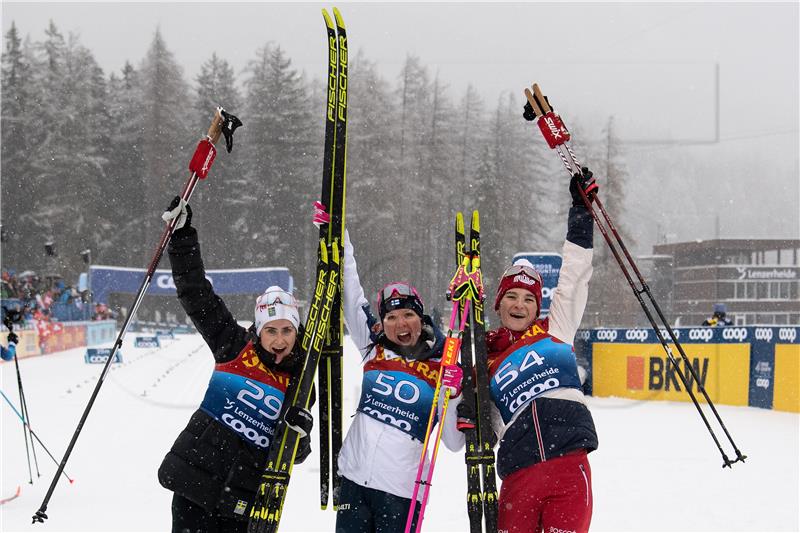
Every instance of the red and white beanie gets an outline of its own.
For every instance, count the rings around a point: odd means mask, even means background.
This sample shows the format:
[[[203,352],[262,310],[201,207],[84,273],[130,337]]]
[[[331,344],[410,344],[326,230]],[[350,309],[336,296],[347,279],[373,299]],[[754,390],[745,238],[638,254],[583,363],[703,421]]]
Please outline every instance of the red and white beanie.
[[[292,295],[278,286],[271,286],[261,295],[257,298],[255,308],[255,321],[256,335],[260,335],[261,331],[265,325],[276,320],[283,319],[289,320],[297,331],[299,328],[299,314],[297,301]]]
[[[500,301],[508,290],[515,288],[521,288],[529,291],[534,295],[537,305],[537,311],[536,316],[538,317],[541,309],[542,291],[542,281],[541,276],[527,259],[518,259],[513,265],[506,270],[501,279],[496,295],[494,307],[495,311],[499,310]]]

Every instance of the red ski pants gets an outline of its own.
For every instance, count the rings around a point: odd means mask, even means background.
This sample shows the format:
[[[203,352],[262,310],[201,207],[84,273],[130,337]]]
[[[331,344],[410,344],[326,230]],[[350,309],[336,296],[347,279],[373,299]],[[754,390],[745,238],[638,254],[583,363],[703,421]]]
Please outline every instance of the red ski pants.
[[[498,533],[576,533],[587,532],[591,521],[592,506],[591,474],[586,451],[577,452],[545,461],[522,469],[510,475],[503,481],[499,498]]]

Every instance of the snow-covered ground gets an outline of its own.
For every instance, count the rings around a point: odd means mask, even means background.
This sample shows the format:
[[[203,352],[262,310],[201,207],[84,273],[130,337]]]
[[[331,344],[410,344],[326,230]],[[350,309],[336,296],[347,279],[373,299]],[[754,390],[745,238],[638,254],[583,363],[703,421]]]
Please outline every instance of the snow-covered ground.
[[[728,469],[721,469],[721,457],[691,403],[651,403],[609,398],[589,398],[600,438],[600,449],[590,456],[593,473],[595,506],[592,529],[596,531],[800,531],[800,415],[752,408],[717,406],[722,418],[748,461]],[[56,468],[41,448],[36,447],[41,477],[29,486],[21,422],[3,400],[1,410],[2,449],[0,461],[0,497],[11,495],[21,484],[22,496],[0,507],[0,531],[170,531],[170,493],[158,485],[156,471],[163,457],[201,399],[213,366],[211,355],[199,335],[188,335],[165,341],[160,349],[133,349],[134,334],[128,334],[123,350],[124,364],[112,367],[65,471],[76,480],[72,485],[62,478],[47,509],[49,519],[43,524],[31,525],[31,518],[43,499]],[[85,364],[83,348],[20,361],[20,365],[33,429],[59,461],[100,373],[101,365]],[[465,470],[462,454],[454,454],[443,447],[438,461],[424,531],[459,532],[468,531],[465,507]],[[333,532],[335,513],[318,509],[318,457],[315,449],[311,459],[295,469],[280,530],[290,532]],[[358,354],[348,338],[346,350],[345,406],[351,414],[359,393],[360,371]],[[3,391],[18,405],[16,374],[12,363],[0,365]]]

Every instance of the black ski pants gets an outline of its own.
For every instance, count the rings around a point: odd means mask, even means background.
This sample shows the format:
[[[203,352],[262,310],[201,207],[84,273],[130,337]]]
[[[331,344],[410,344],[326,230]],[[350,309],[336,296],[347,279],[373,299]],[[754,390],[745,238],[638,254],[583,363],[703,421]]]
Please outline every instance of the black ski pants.
[[[404,498],[381,491],[361,486],[343,477],[340,488],[340,501],[336,521],[335,533],[396,533],[404,531],[411,501],[410,498]],[[419,512],[419,504],[416,505],[412,529],[415,528]]]
[[[204,508],[177,494],[174,494],[172,504],[172,533],[246,533],[248,522],[219,516],[208,513]]]

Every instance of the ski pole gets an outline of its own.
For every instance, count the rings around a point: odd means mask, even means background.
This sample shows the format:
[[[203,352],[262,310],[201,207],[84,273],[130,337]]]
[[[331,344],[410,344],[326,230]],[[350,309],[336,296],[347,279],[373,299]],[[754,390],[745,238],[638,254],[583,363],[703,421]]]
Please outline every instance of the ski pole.
[[[59,463],[49,450],[32,429],[21,413],[16,408],[13,403],[1,389],[0,394],[5,400],[14,412],[20,419],[31,434],[45,451],[57,466]],[[75,481],[64,471],[62,471],[63,474],[71,484]]]
[[[30,440],[30,451],[28,444],[29,437],[28,432],[28,426],[24,423],[23,430],[29,474],[29,483],[33,485],[31,466],[31,453],[33,456],[35,467],[37,474],[37,478],[42,476],[41,475],[38,468],[38,462],[32,437]],[[18,359],[15,352],[14,356],[14,360],[17,377],[17,381],[21,408],[24,419],[29,419],[29,415],[25,398],[19,366]]]
[[[27,463],[29,474],[29,484],[33,484],[31,462],[31,452],[33,452],[34,461],[37,473],[37,478],[41,476],[38,467],[38,461],[36,457],[32,438],[30,438],[30,448],[28,443],[29,439],[27,426],[23,425],[23,432],[25,444]],[[28,417],[23,386],[18,360],[15,349],[14,354],[14,361],[18,387],[21,408],[24,416]],[[9,332],[13,332],[13,322],[9,314],[4,317],[4,325],[8,328]]]
[[[644,312],[675,370],[723,458],[723,467],[731,467],[734,462],[744,462],[746,458],[737,447],[713,403],[672,328],[668,322],[645,280],[628,250],[614,224],[596,193],[591,200],[582,188],[577,187],[585,205],[590,213]],[[533,84],[532,90],[525,88],[525,95],[536,116],[537,122],[549,146],[556,150],[570,176],[582,172],[580,163],[568,143],[570,136],[560,117],[554,112],[547,98],[542,94],[538,84]],[[679,367],[676,359],[653,315],[642,296],[644,293],[649,302],[684,362],[686,368],[736,453],[736,459],[731,461],[724,451],[706,416],[691,389],[691,384]],[[637,287],[617,248],[618,246],[636,277],[641,288]],[[592,206],[593,200],[602,214],[605,224],[601,220]],[[613,234],[617,246],[612,242],[609,231]],[[569,156],[565,155],[564,148]]]
[[[482,289],[479,278],[474,270],[467,271],[472,261],[466,256],[451,281],[448,291],[448,299],[452,299],[453,303],[449,325],[439,369],[457,363],[462,340],[462,334],[470,314],[470,304],[473,300],[481,297]],[[410,533],[420,487],[424,486],[415,532],[420,532],[428,499],[430,483],[432,478],[450,396],[450,389],[444,391],[441,420],[435,436],[431,461],[427,472],[427,476],[423,476],[424,467],[435,421],[441,391],[443,370],[440,370],[435,390],[419,464],[404,533]]]
[[[32,517],[33,523],[42,523],[48,518],[46,513],[47,506],[63,470],[70,456],[79,435],[114,359],[117,351],[121,348],[123,339],[132,319],[135,315],[151,282],[152,278],[180,217],[175,217],[167,223],[155,252],[131,308],[116,339],[87,405],[76,428],[63,458],[40,507]],[[233,144],[233,133],[242,123],[238,118],[226,112],[218,106],[206,136],[200,140],[188,167],[191,174],[180,195],[183,202],[188,202],[199,179],[206,178],[216,155],[215,144],[224,133],[227,151],[231,152]]]

